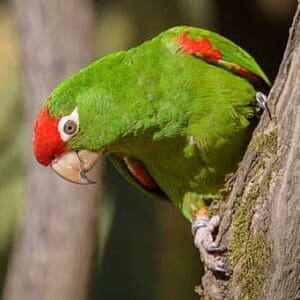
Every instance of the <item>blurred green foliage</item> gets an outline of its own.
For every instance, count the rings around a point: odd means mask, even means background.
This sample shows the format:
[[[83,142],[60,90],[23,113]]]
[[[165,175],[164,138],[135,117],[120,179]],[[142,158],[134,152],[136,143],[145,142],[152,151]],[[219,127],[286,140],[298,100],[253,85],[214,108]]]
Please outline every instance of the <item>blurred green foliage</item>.
[[[20,99],[21,94],[20,87],[20,79],[19,64],[17,52],[15,30],[13,25],[11,12],[6,5],[2,4],[0,6],[0,101],[1,105],[0,114],[0,189],[0,285],[3,281],[6,267],[8,253],[12,240],[13,233],[18,217],[21,205],[21,197],[24,186],[22,156],[22,143],[24,136],[22,107]]]

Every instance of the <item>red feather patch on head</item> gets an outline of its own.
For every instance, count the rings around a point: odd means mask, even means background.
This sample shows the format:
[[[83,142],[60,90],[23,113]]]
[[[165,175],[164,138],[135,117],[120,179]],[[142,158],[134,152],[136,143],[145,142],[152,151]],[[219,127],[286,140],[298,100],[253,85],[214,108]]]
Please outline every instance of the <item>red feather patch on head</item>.
[[[62,117],[52,117],[49,115],[49,111],[48,107],[44,107],[38,114],[35,120],[34,124],[33,147],[33,151],[36,158],[38,162],[46,166],[50,164],[53,159],[59,156],[63,153],[68,150],[65,142],[61,140],[60,134],[58,130],[58,124],[61,118]]]
[[[182,51],[192,55],[200,55],[204,58],[203,59],[209,62],[215,63],[219,61],[222,57],[221,51],[217,49],[213,49],[212,45],[207,37],[202,37],[198,40],[193,39],[188,37],[189,33],[190,32],[186,31],[181,35],[179,36],[175,36],[175,38],[178,42],[180,44],[181,48]]]

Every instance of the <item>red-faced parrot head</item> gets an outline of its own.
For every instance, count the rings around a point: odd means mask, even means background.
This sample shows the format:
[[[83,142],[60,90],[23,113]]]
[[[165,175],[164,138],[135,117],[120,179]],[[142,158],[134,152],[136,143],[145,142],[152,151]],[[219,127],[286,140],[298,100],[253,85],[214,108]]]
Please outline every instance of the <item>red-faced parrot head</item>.
[[[95,182],[87,177],[86,173],[91,169],[102,155],[103,151],[92,151],[83,149],[79,150],[73,150],[68,146],[68,142],[77,135],[80,130],[79,116],[77,107],[68,115],[51,116],[49,112],[49,107],[45,105],[37,115],[34,123],[33,144],[33,151],[36,158],[39,163],[45,166],[50,166],[58,175],[71,182],[79,184],[90,184]]]

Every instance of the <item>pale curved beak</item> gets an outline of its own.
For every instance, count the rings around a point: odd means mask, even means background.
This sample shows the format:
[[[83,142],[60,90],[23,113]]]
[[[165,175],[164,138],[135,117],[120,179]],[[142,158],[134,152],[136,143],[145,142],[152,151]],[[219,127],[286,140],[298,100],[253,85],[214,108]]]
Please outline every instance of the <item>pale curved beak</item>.
[[[73,183],[80,184],[84,185],[97,183],[98,181],[91,180],[86,174],[95,165],[99,158],[103,155],[103,151],[98,151],[98,152],[86,150],[81,150],[77,152],[75,151],[66,152],[59,157],[53,160],[51,164],[51,167],[54,171],[56,173],[63,178]]]

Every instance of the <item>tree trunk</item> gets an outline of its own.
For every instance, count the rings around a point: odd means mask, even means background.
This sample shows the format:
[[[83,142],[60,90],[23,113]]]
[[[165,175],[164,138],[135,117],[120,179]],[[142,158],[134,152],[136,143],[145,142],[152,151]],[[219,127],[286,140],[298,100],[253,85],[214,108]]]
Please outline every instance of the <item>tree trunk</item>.
[[[95,247],[97,219],[99,198],[99,185],[87,187],[81,187],[65,182],[49,170],[38,165],[31,155],[28,159],[27,176],[27,185],[22,219],[9,268],[4,294],[4,299],[9,300],[23,299],[34,300],[48,299],[63,300],[85,299],[87,295],[93,256]],[[95,42],[92,1],[86,0],[70,0],[66,1],[52,0],[15,0],[15,13],[20,36],[20,44],[25,82],[25,103],[28,138],[30,142],[34,116],[39,109],[42,102],[57,83],[66,78],[92,60],[95,56]],[[28,144],[27,153],[31,153]]]
[[[300,2],[290,32],[290,36],[280,70],[269,96],[268,102],[272,115],[272,121],[265,112],[254,134],[251,143],[235,177],[228,187],[226,201],[218,205],[216,212],[220,214],[225,211],[217,238],[223,246],[227,246],[229,250],[227,264],[234,270],[231,278],[218,278],[208,270],[202,280],[203,290],[201,291],[205,299],[300,299],[300,178],[300,31]],[[266,52],[272,50],[266,46]]]

